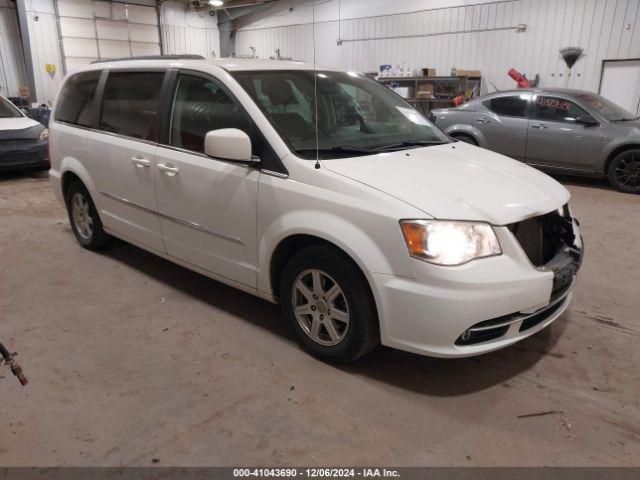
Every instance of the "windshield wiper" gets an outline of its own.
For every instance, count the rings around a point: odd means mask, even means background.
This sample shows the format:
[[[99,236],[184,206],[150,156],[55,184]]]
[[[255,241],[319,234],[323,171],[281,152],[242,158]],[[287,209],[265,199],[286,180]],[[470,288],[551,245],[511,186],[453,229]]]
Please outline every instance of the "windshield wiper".
[[[621,122],[634,121],[640,119],[640,116],[632,118],[623,118],[611,120],[614,122]]]
[[[343,146],[341,147],[321,148],[317,149],[313,148],[297,149],[296,152],[301,153],[315,153],[316,151],[320,154],[339,154],[337,155],[344,154],[349,155],[353,154],[360,155],[368,155],[377,153],[375,150],[357,147],[347,146]]]
[[[437,145],[448,143],[450,142],[445,141],[438,141],[418,140],[413,141],[407,141],[399,143],[378,146],[372,150],[376,152],[394,150],[400,150],[409,147],[417,147]]]

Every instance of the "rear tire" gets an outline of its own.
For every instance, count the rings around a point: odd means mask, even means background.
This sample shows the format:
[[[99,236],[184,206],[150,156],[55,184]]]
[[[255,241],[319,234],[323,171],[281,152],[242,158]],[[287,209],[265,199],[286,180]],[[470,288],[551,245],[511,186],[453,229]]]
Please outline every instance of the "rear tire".
[[[475,146],[479,145],[475,138],[470,135],[466,134],[459,134],[455,135],[451,135],[455,140],[470,144]]]
[[[81,182],[77,181],[70,185],[66,195],[66,202],[70,223],[73,231],[76,238],[83,247],[89,250],[95,251],[104,248],[110,242],[111,238],[104,230],[95,206],[85,186]]]
[[[627,193],[640,194],[640,149],[630,149],[622,152],[616,155],[611,161],[608,168],[607,174],[609,182],[616,190]]]
[[[379,326],[374,300],[368,284],[359,269],[348,259],[335,249],[321,245],[306,248],[296,253],[285,266],[279,285],[281,306],[286,320],[294,332],[301,346],[314,356],[327,361],[339,363],[351,362],[372,350],[379,342]]]

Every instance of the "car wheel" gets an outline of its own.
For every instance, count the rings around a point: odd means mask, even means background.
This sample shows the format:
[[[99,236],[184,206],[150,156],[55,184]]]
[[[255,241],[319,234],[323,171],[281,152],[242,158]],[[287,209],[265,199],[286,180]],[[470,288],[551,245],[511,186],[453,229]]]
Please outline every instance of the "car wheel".
[[[101,222],[94,204],[88,192],[83,184],[79,182],[74,182],[67,191],[66,200],[69,219],[72,229],[77,239],[82,246],[90,250],[97,250],[106,246],[109,242],[111,238],[103,229]]]
[[[640,149],[632,149],[620,153],[613,158],[609,165],[608,172],[608,177],[609,181],[614,188],[620,191],[628,193],[640,194]]]
[[[477,141],[470,135],[463,134],[460,134],[452,136],[455,140],[470,144],[475,146],[479,145]]]
[[[280,300],[285,318],[295,333],[300,344],[311,354],[324,360],[341,363],[350,362],[369,352],[379,343],[379,326],[374,300],[366,280],[356,266],[335,249],[325,246],[311,246],[296,253],[285,266],[280,283]]]

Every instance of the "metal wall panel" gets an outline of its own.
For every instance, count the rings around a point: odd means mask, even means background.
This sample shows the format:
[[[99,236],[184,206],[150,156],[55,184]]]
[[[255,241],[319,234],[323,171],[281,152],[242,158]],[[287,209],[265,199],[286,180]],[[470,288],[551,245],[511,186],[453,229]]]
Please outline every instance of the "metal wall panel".
[[[320,64],[361,71],[377,71],[379,64],[406,62],[416,68],[427,67],[436,68],[439,75],[449,75],[451,68],[482,70],[485,90],[512,88],[516,83],[507,76],[507,71],[513,67],[532,78],[539,73],[542,86],[580,88],[597,91],[601,73],[602,59],[640,58],[640,0],[506,0],[384,16],[355,18],[338,21],[327,20],[316,24],[316,59]],[[312,28],[310,21],[287,26],[261,28],[262,19],[244,26],[236,34],[236,54],[250,54],[250,47],[255,47],[257,55],[262,58],[273,56],[276,48],[280,49],[281,55],[307,61],[313,61]],[[569,46],[580,46],[586,52],[569,73],[557,50]],[[525,23],[527,30],[518,34],[513,27]],[[341,46],[337,44],[338,37],[345,40]],[[286,19],[286,12],[278,20]]]
[[[58,91],[64,75],[60,52],[58,31],[54,8],[51,0],[33,0],[26,3],[28,16],[28,24],[31,47],[31,51],[36,88],[37,100],[40,104],[45,103],[52,104]],[[56,69],[53,74],[46,71],[46,64],[55,65]]]
[[[17,21],[16,12],[11,3],[0,1],[0,95],[7,96],[17,96],[18,92],[19,86],[26,84],[26,78],[20,38]]]
[[[164,49],[166,54],[198,54],[208,58],[220,55],[220,40],[216,17],[205,12],[199,13],[191,11],[186,3],[174,2],[169,2],[162,3],[161,12],[161,31]]]

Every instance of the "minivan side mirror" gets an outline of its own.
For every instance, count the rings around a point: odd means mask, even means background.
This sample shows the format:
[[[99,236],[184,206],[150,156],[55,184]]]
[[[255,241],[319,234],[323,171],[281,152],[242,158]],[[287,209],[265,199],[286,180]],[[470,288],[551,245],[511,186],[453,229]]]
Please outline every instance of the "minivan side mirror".
[[[575,123],[584,125],[585,127],[589,127],[598,126],[599,122],[592,117],[578,117],[575,119]]]
[[[251,141],[248,135],[241,130],[232,128],[214,130],[207,132],[204,142],[204,153],[209,156],[225,160],[244,162],[251,162],[258,161],[252,155]]]

